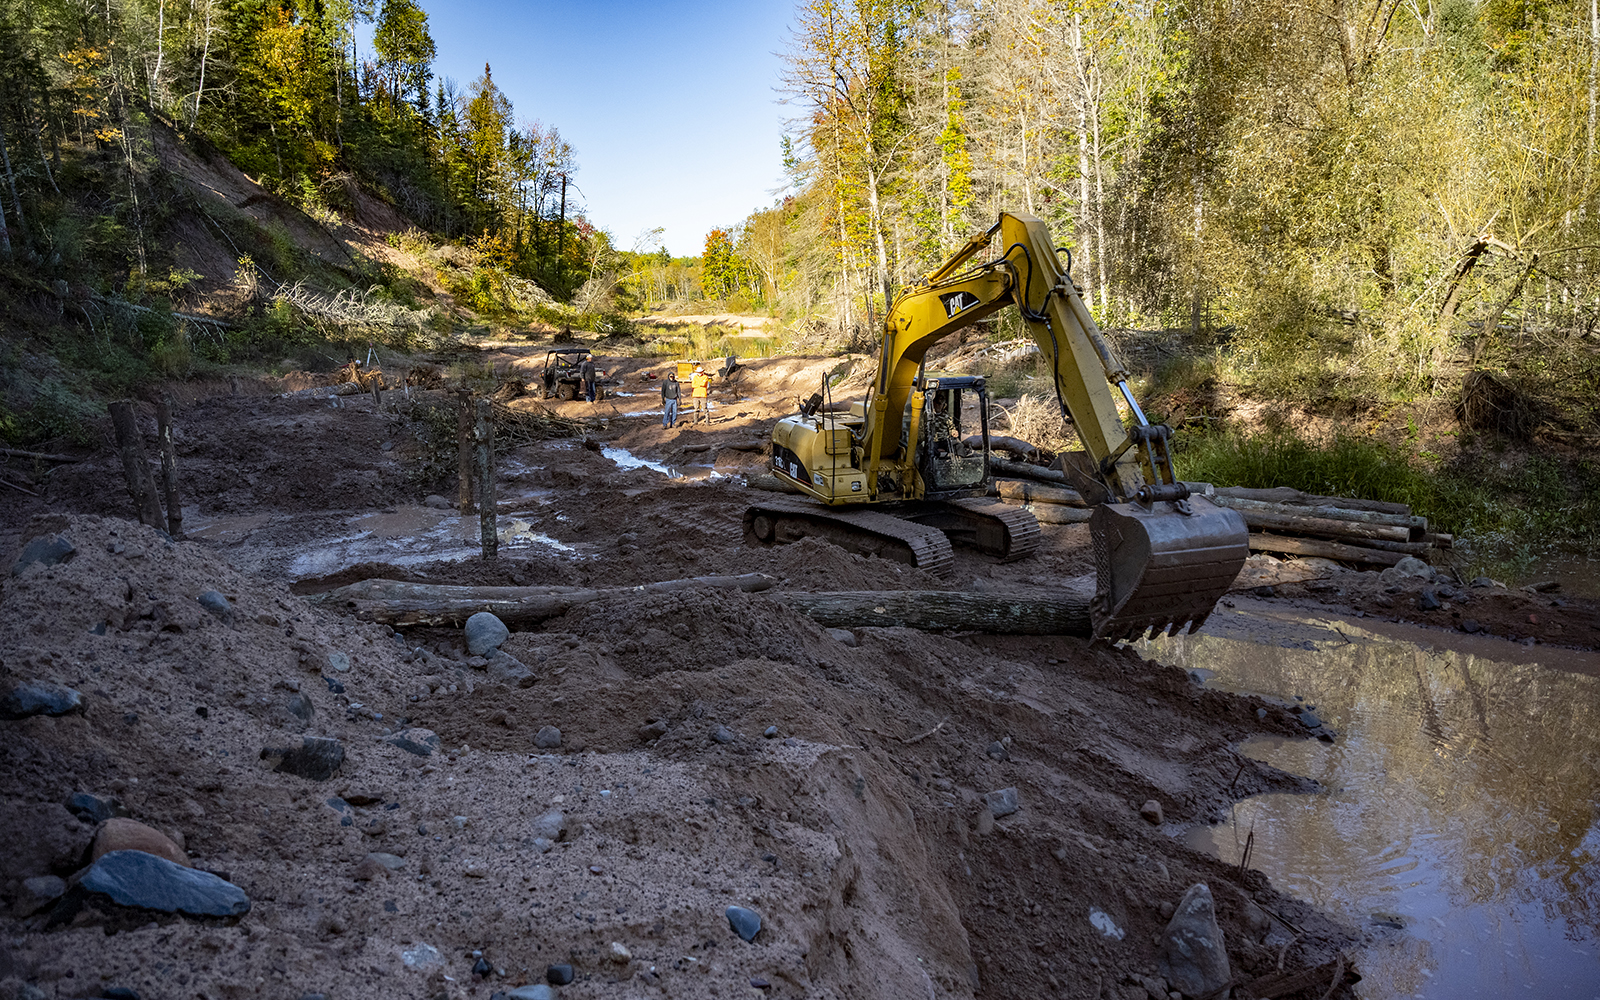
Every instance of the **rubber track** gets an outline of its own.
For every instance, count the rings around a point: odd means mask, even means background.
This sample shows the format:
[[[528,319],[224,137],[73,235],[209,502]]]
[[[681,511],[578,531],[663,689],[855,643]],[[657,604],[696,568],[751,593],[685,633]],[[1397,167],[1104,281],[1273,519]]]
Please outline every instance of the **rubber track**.
[[[1030,557],[1037,549],[1041,541],[1041,531],[1037,518],[1023,507],[1009,505],[989,498],[966,498],[948,502],[982,517],[1000,521],[1005,527],[1009,543],[1008,550],[999,557],[1003,562],[1011,562]]]
[[[832,507],[798,498],[774,498],[748,507],[744,515],[745,537],[748,544],[765,544],[755,537],[752,525],[756,515],[765,513],[780,519],[831,523],[900,543],[912,554],[915,566],[937,577],[946,578],[953,569],[954,557],[950,541],[941,531],[874,511]]]

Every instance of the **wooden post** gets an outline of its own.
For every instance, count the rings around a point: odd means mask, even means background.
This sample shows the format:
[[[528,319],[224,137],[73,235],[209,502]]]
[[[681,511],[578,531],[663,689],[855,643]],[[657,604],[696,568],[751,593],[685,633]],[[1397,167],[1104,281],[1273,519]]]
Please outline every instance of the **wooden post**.
[[[473,511],[472,494],[473,462],[471,441],[473,420],[471,407],[470,390],[460,388],[457,392],[458,404],[457,437],[458,451],[458,506],[463,517]]]
[[[497,510],[494,471],[494,463],[492,403],[488,398],[480,398],[477,402],[476,424],[474,430],[476,443],[479,489],[480,535],[483,559],[490,561],[497,559],[498,541],[496,527],[496,514]]]
[[[162,484],[167,512],[167,530],[173,539],[182,539],[182,513],[177,471],[177,461],[171,419],[171,398],[163,395],[157,404],[158,437],[162,470]]]
[[[159,497],[150,471],[141,433],[130,401],[122,400],[108,404],[116,436],[118,452],[121,458],[130,495],[142,523],[160,529],[164,527]]]
[[[371,387],[375,410],[381,410],[381,379],[377,377],[371,378]]]

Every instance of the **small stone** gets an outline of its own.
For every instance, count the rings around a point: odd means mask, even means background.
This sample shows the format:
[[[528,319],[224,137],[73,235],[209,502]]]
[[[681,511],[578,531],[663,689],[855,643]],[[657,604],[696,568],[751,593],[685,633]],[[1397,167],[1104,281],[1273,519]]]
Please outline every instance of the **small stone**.
[[[431,509],[445,510],[449,510],[453,509],[455,505],[448,499],[440,495],[434,494],[425,498],[423,502],[424,506]]]
[[[622,942],[610,942],[610,959],[613,963],[622,964],[626,964],[632,961],[632,956],[630,951]]]
[[[390,873],[388,869],[369,854],[357,864],[350,877],[355,881],[366,882],[387,878]]]
[[[554,749],[561,747],[562,735],[560,729],[553,726],[544,726],[538,730],[534,740],[535,746],[544,749]]]
[[[1089,923],[1104,936],[1117,940],[1123,940],[1126,935],[1126,931],[1118,926],[1110,915],[1097,908],[1091,908],[1089,915]]]
[[[535,837],[532,842],[535,849],[542,853],[548,853],[555,845],[553,841],[544,837]]]
[[[29,916],[49,905],[66,893],[66,882],[58,876],[46,875],[24,879],[22,883],[22,889],[14,905],[16,914],[21,917]]]
[[[985,750],[986,755],[997,761],[1003,762],[1010,761],[1009,752],[1006,746],[999,741],[993,741]]]
[[[64,535],[34,537],[24,546],[11,570],[11,575],[18,576],[29,566],[36,564],[47,567],[69,561],[75,554],[75,545]]]
[[[510,630],[498,617],[489,612],[479,612],[469,617],[463,629],[469,653],[475,656],[481,656],[491,649],[497,648],[510,636]]]
[[[711,735],[711,740],[716,743],[721,744],[729,744],[735,742],[736,738],[735,734],[725,726],[719,724],[713,731]]]
[[[1459,625],[1460,629],[1464,632],[1471,634],[1476,633],[1482,630],[1481,625],[1474,619],[1468,618],[1462,620]]]
[[[544,984],[532,984],[519,987],[508,992],[505,996],[510,1000],[556,1000],[557,995],[552,988]]]
[[[1168,992],[1165,982],[1158,977],[1139,977],[1139,982],[1150,1000],[1168,1000]]]
[[[341,743],[336,739],[317,737],[302,737],[302,747],[290,749],[264,748],[260,755],[262,759],[278,759],[273,770],[316,781],[324,781],[334,776],[344,761],[345,754]]]
[[[1160,802],[1154,799],[1149,799],[1140,808],[1140,816],[1153,825],[1161,825],[1164,820],[1163,810]]]
[[[1169,984],[1183,994],[1200,996],[1219,990],[1230,981],[1231,973],[1224,938],[1216,919],[1212,896],[1207,883],[1197,883],[1188,889],[1180,901],[1173,916],[1160,936],[1158,950],[1158,968]]]
[[[1302,710],[1298,715],[1299,720],[1305,728],[1316,729],[1323,725],[1322,720],[1314,713],[1308,710]]]
[[[304,724],[309,725],[315,716],[315,705],[306,694],[296,694],[288,700],[285,707],[289,714]]]
[[[380,852],[371,852],[365,858],[379,864],[389,871],[398,871],[405,867],[405,859],[390,853]]]
[[[774,725],[766,728],[763,732],[763,737],[766,739],[776,739],[779,735],[778,727]]]
[[[345,653],[337,651],[332,651],[327,654],[328,665],[336,672],[346,672],[350,669],[351,663],[349,656]]]
[[[531,833],[536,837],[541,837],[553,842],[560,840],[563,832],[566,828],[566,818],[563,812],[559,810],[550,810],[533,820],[531,827]]]
[[[568,985],[574,980],[574,968],[569,964],[552,964],[547,967],[546,974],[547,981],[554,985]]]
[[[0,697],[0,720],[18,720],[40,714],[59,716],[83,710],[82,697],[77,690],[53,683],[34,680],[21,682]]]
[[[420,728],[412,728],[394,734],[383,740],[388,744],[418,756],[427,757],[440,747],[440,738],[432,731]]]
[[[200,594],[197,600],[208,611],[224,622],[229,622],[233,619],[234,611],[233,606],[226,596],[216,590],[209,590]]]
[[[238,887],[209,872],[196,870],[140,850],[123,850],[106,854],[94,862],[78,879],[65,900],[78,893],[86,897],[102,896],[118,905],[162,912],[218,917],[236,917],[248,912],[252,906],[248,896]]]
[[[1442,606],[1433,588],[1429,587],[1423,589],[1417,600],[1417,606],[1420,611],[1430,611],[1439,609]]]
[[[64,804],[68,810],[81,821],[92,824],[103,822],[115,816],[117,811],[115,801],[102,799],[89,793],[79,792],[69,796]]]
[[[859,644],[855,635],[851,630],[840,628],[827,628],[825,630],[828,635],[836,641],[849,647],[855,647]]]
[[[484,656],[489,680],[509,686],[530,687],[538,680],[533,670],[516,658],[497,648],[488,651]]]
[[[747,908],[734,905],[726,908],[725,915],[734,931],[746,942],[752,941],[762,928],[762,922],[759,914]]]
[[[168,837],[153,828],[128,818],[114,817],[104,822],[96,835],[90,853],[91,862],[113,852],[133,850],[140,851],[166,859],[176,864],[188,866],[189,861],[184,851]]]
[[[1264,598],[1272,598],[1276,596],[1276,591],[1274,587],[1270,585],[1264,585],[1253,588],[1253,595]]]
[[[493,966],[486,959],[479,957],[472,967],[472,973],[482,978],[487,978],[493,971]]]
[[[996,819],[1016,813],[1020,807],[1017,790],[1014,786],[1002,789],[991,791],[985,794],[985,801],[988,807],[988,812]]]
[[[1268,717],[1268,712],[1266,708],[1256,708],[1256,715],[1258,719],[1264,720]]]
[[[437,948],[425,942],[421,942],[408,949],[402,950],[401,957],[406,968],[418,971],[427,971],[444,966],[444,960]]]

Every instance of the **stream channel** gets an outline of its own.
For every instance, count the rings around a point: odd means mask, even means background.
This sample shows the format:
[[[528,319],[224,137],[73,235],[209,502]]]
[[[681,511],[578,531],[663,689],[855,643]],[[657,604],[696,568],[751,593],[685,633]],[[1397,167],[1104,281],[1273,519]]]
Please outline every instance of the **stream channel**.
[[[1342,620],[1218,609],[1202,633],[1142,641],[1142,655],[1195,672],[1209,686],[1301,705],[1339,733],[1335,743],[1265,737],[1245,742],[1239,752],[1321,783],[1317,795],[1262,795],[1236,803],[1227,822],[1188,830],[1189,845],[1236,865],[1253,833],[1248,864],[1268,875],[1277,887],[1321,906],[1367,936],[1366,948],[1355,958],[1365,980],[1354,989],[1365,1000],[1400,998],[1600,998],[1600,678],[1600,656],[1472,638],[1409,627],[1370,632]]]

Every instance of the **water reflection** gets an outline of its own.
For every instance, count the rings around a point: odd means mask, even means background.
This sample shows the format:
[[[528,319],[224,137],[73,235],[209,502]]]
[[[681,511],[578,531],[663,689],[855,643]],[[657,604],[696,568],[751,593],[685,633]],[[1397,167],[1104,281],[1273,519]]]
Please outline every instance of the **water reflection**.
[[[1335,630],[1302,623],[1272,626],[1270,642],[1240,633],[1161,638],[1144,646],[1145,655],[1182,666],[1216,671],[1212,686],[1282,698],[1300,694],[1341,737],[1335,744],[1273,739],[1254,740],[1241,749],[1282,769],[1318,779],[1328,790],[1316,796],[1263,796],[1238,804],[1229,823],[1191,831],[1191,844],[1237,863],[1250,830],[1255,833],[1251,862],[1282,888],[1315,902],[1374,935],[1362,965],[1366,980],[1358,989],[1365,998],[1600,997],[1600,833],[1596,824],[1600,776],[1600,679],[1395,641],[1339,624]]]
[[[621,469],[647,468],[674,479],[700,480],[722,478],[722,474],[716,472],[711,466],[698,466],[694,465],[672,466],[653,460],[637,456],[625,449],[613,446],[608,446],[602,449],[603,456],[611,460]]]

